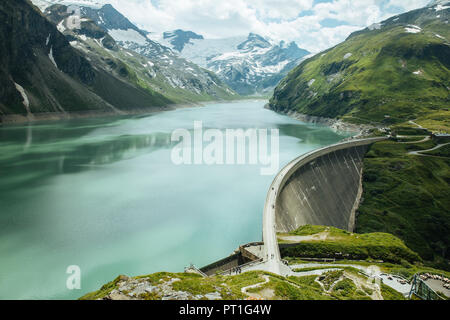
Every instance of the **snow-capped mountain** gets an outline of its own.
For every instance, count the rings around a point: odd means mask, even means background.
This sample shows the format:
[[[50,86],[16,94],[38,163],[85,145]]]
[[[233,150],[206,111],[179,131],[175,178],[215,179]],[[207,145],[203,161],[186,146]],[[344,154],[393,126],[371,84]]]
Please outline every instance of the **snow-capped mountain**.
[[[282,78],[310,52],[299,48],[295,42],[287,43],[270,40],[253,33],[249,35],[223,39],[205,39],[202,35],[189,31],[178,30],[156,34],[140,29],[111,6],[107,0],[31,0],[37,5],[48,15],[52,15],[48,11],[51,4],[66,5],[74,4],[81,6],[81,15],[83,19],[90,19],[99,27],[106,31],[116,42],[121,47],[133,51],[150,59],[159,69],[169,82],[179,87],[186,87],[191,82],[185,80],[183,74],[189,71],[204,86],[211,81],[211,74],[202,69],[202,67],[216,74],[220,79],[237,92],[241,94],[255,94],[272,90]]]
[[[147,38],[147,32],[138,28],[119,12],[111,4],[105,4],[99,8],[95,5],[80,7],[81,23],[81,29],[67,29],[67,22],[70,15],[67,11],[66,3],[73,3],[74,1],[52,0],[58,4],[45,7],[44,13],[70,41],[71,45],[89,55],[92,60],[96,60],[100,64],[110,64],[116,67],[125,62],[126,67],[118,68],[124,72],[130,72],[135,74],[139,83],[143,81],[152,89],[176,101],[192,101],[210,99],[220,99],[236,95],[214,74],[181,57],[171,49]]]
[[[441,5],[450,4],[450,1],[448,0],[435,0],[431,1],[428,5],[429,6]]]
[[[101,48],[105,52],[120,54],[119,48],[112,38],[97,26],[83,22],[80,37],[84,37],[89,45],[77,47],[77,35],[61,34],[64,24],[54,24],[45,17],[37,7],[31,5],[30,0],[1,0],[0,5],[0,62],[0,121],[30,120],[51,117],[89,116],[93,114],[113,113],[118,114],[145,111],[168,110],[175,101],[145,85],[145,81],[137,82],[136,75],[124,62],[109,55],[94,54],[93,50]],[[103,62],[98,62],[103,58]]]
[[[190,41],[195,39],[200,40],[204,40],[203,36],[202,36],[190,31],[184,31],[179,29],[171,32],[164,32],[162,38],[172,46],[172,48],[180,52],[184,49],[185,45],[189,43]]]
[[[251,32],[248,37],[244,36],[220,39],[206,39],[202,36],[189,31],[176,30],[176,31],[157,34],[150,33],[148,36],[180,53],[180,56],[214,72],[232,88],[240,94],[253,94],[271,90],[278,82],[285,75],[303,59],[309,52],[299,48],[295,42],[287,43],[283,41],[278,43]]]

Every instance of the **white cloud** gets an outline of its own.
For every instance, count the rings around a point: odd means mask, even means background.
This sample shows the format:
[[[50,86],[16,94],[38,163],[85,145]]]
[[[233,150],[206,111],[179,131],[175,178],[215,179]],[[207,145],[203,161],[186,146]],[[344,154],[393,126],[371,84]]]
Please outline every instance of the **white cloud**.
[[[246,2],[253,7],[257,12],[260,18],[265,19],[283,19],[283,20],[296,18],[301,11],[308,10],[313,7],[313,0],[255,0],[251,1]]]
[[[302,47],[314,52],[322,50],[341,42],[352,32],[387,18],[394,14],[422,7],[427,4],[430,0],[335,0],[314,4],[314,0],[229,0],[225,1],[209,0],[108,0],[103,0],[110,3],[140,27],[152,32],[160,32],[177,29],[191,30],[208,38],[215,38],[239,36],[253,32],[279,40],[295,41]],[[334,22],[342,22],[334,25],[320,25],[324,19]]]

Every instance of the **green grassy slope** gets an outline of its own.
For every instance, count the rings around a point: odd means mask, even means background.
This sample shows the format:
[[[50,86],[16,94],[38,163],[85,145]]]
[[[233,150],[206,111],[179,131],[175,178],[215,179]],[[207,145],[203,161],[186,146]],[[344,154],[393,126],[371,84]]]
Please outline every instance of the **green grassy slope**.
[[[281,243],[292,243],[292,246],[280,249],[282,256],[287,257],[332,258],[344,258],[356,260],[379,260],[400,263],[404,260],[412,263],[420,261],[420,257],[406,246],[399,238],[387,233],[378,233],[358,234],[352,233],[332,227],[306,225],[288,234],[280,235],[282,238]],[[303,239],[299,242],[294,238],[289,239],[290,236],[309,236],[312,235],[322,235],[323,237]]]
[[[95,113],[108,112],[116,112],[118,108],[124,111],[145,108],[161,108],[175,102],[154,90],[148,90],[137,85],[123,77],[118,76],[107,69],[98,68],[93,65],[85,53],[75,49],[70,45],[66,37],[58,31],[57,27],[45,18],[40,11],[27,0],[5,0],[0,3],[0,72],[0,122],[11,115],[28,115],[54,113],[91,112]],[[15,82],[23,87],[26,100],[15,86]]]
[[[434,9],[424,8],[395,17],[383,22],[380,28],[371,28],[355,33],[344,42],[303,62],[286,77],[278,86],[270,103],[271,108],[278,111],[292,110],[311,115],[333,118],[341,118],[349,122],[360,123],[392,124],[418,118],[418,123],[424,122],[428,127],[448,131],[450,127],[449,97],[450,79],[450,29],[448,22],[450,8],[436,13]],[[420,31],[416,33],[406,32],[411,29]],[[420,30],[409,25],[415,24]]]
[[[449,270],[448,264],[450,237],[450,158],[409,155],[408,151],[425,150],[435,147],[435,142],[430,140],[422,143],[401,143],[393,141],[379,142],[372,146],[364,161],[363,188],[363,200],[357,212],[356,230],[358,233],[377,232],[388,232],[402,239],[406,245],[415,251],[425,260],[430,261],[439,268]],[[419,136],[416,140],[422,140]]]
[[[348,268],[344,270],[327,272],[322,276],[294,276],[284,277],[261,271],[254,271],[232,276],[215,276],[204,278],[197,274],[183,273],[170,273],[164,272],[143,276],[131,278],[121,275],[98,290],[85,295],[79,300],[117,299],[160,300],[166,292],[175,291],[186,300],[208,300],[208,294],[215,294],[220,300],[240,300],[244,299],[259,300],[372,300],[375,289],[384,300],[403,300],[404,298],[401,294],[383,284],[380,290],[369,284],[368,279],[353,268]],[[139,287],[152,288],[145,292],[139,291]],[[257,285],[255,287],[244,290],[247,286]],[[172,296],[173,300],[178,297]]]
[[[205,70],[218,85],[211,84],[210,90],[200,89],[196,91],[171,85],[162,72],[157,72],[151,75],[147,66],[149,59],[135,52],[123,49],[115,51],[108,50],[89,39],[85,41],[87,55],[88,54],[92,61],[101,65],[106,63],[116,72],[122,72],[121,76],[127,81],[142,89],[162,95],[174,103],[192,103],[204,101],[219,100],[234,100],[242,98],[228,89],[214,73]],[[197,81],[194,75],[190,75],[190,82],[195,85]],[[179,70],[180,74],[186,71]],[[80,44],[79,47],[85,47]]]
[[[237,99],[239,96],[222,83],[217,76],[181,59],[176,61],[168,60],[164,66],[160,63],[151,68],[149,59],[131,51],[121,48],[110,36],[91,21],[82,21],[80,31],[62,30],[64,26],[49,20],[28,0],[5,0],[0,3],[0,89],[0,122],[27,120],[53,113],[59,113],[68,116],[72,114],[91,114],[151,111],[172,109],[174,104],[212,100]],[[60,13],[69,17],[67,7],[58,5],[54,14]],[[26,99],[21,95],[17,85],[23,88]],[[179,78],[185,80],[181,85]]]
[[[213,100],[229,100],[238,99],[239,95],[232,91],[213,73],[170,53],[168,48],[164,49],[148,42],[147,47],[140,47],[136,44],[128,46],[123,46],[115,41],[105,29],[96,24],[96,22],[88,18],[83,18],[79,29],[73,29],[65,28],[69,14],[66,5],[55,4],[49,7],[45,12],[46,17],[55,25],[62,26],[61,30],[74,48],[84,53],[95,67],[99,67],[125,82],[154,95],[162,95],[173,103],[186,103]],[[115,15],[122,16],[117,11]],[[110,91],[121,89],[117,88]]]
[[[426,272],[448,276],[448,272],[423,266],[417,254],[412,251],[399,239],[392,235],[383,233],[357,234],[331,227],[306,225],[288,234],[279,234],[279,238],[291,236],[318,237],[313,239],[302,239],[303,247],[295,247],[284,257],[291,265],[296,264],[295,275],[285,277],[262,271],[251,271],[236,275],[215,275],[208,277],[190,273],[174,273],[162,272],[135,277],[119,276],[96,291],[85,294],[80,300],[159,300],[163,298],[178,300],[206,300],[210,299],[231,300],[249,299],[254,300],[327,300],[405,300],[403,295],[385,284],[375,285],[364,270],[357,269],[355,265],[377,267],[384,273],[402,276],[410,281],[415,273]],[[368,259],[366,260],[347,260],[335,261],[330,264],[325,262],[314,266],[298,257],[309,251],[317,258],[330,245],[334,245],[332,249],[333,253],[339,252],[346,256],[350,253],[359,253],[351,256],[350,259]],[[318,271],[316,275],[309,274],[313,270]],[[370,253],[365,257],[357,254]],[[289,243],[284,239],[281,243]],[[384,258],[384,263],[378,260]],[[385,262],[389,260],[396,262]]]

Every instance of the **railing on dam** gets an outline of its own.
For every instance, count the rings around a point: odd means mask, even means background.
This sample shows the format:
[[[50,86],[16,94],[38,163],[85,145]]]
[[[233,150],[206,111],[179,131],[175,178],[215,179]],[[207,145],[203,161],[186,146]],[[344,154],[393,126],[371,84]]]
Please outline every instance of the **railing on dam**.
[[[423,300],[443,300],[443,297],[442,297],[431,288],[425,281],[421,279],[421,273],[419,273],[414,275],[412,282],[411,290],[409,294],[409,298],[410,298],[414,295],[418,297]]]
[[[238,266],[233,268],[227,269],[229,270],[222,271],[218,274],[223,275],[229,275],[238,274],[241,272],[236,270],[237,268],[238,267],[241,271],[245,271],[247,268],[252,267],[253,267],[262,263],[263,261],[263,259],[257,259],[259,260],[252,261]]]

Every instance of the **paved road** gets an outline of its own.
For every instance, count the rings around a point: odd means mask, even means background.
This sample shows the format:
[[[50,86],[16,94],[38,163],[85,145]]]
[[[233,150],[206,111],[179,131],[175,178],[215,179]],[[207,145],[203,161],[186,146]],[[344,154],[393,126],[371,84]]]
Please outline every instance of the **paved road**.
[[[431,155],[421,154],[423,153],[431,151],[433,151],[442,147],[446,145],[450,144],[450,142],[448,143],[446,143],[438,145],[435,147],[427,150],[413,151],[409,152],[408,154],[412,155],[425,156],[433,156]]]
[[[409,121],[410,124],[412,124],[421,129],[423,129],[423,127],[422,126],[418,124],[413,121]]]
[[[300,277],[304,276],[321,275],[329,271],[340,270],[345,267],[352,267],[362,271],[366,274],[371,274],[377,278],[382,279],[383,283],[406,296],[408,295],[411,289],[411,283],[400,283],[401,279],[394,275],[385,274],[375,268],[376,269],[370,269],[370,267],[354,264],[349,264],[329,263],[325,264],[315,263],[305,263],[303,264],[297,264],[288,266],[282,265],[281,270],[279,274],[286,277],[291,276],[295,276]],[[261,263],[253,265],[243,268],[243,272],[262,270],[270,271],[266,269],[269,265],[266,261]],[[326,269],[320,269],[301,272],[300,269],[311,268],[310,267],[315,267],[319,268],[326,267]],[[299,271],[293,271],[299,269]]]
[[[407,144],[413,144],[426,142],[430,140],[431,140],[431,138],[430,136],[426,136],[426,137],[420,140],[414,141],[398,142],[396,143]],[[397,138],[405,138],[416,137],[414,136],[402,136],[398,135]]]
[[[269,277],[266,275],[263,276],[265,282],[259,283],[245,287],[241,288],[241,292],[245,294],[249,294],[246,292],[251,289],[257,288],[262,286],[270,281]]]
[[[291,169],[295,162],[291,162],[289,165],[282,169],[273,182],[268,193],[264,210],[263,221],[263,230],[264,252],[264,261],[267,263],[266,270],[273,273],[280,274],[282,264],[279,249],[275,227],[275,205],[278,191],[285,175]]]
[[[382,273],[378,268],[372,268],[369,266],[365,266],[354,264],[338,264],[329,263],[325,264],[313,263],[305,263],[301,264],[291,265],[292,271],[291,275],[296,276],[300,276],[321,274],[328,271],[332,270],[336,270],[336,268],[351,267],[362,271],[366,274],[370,274],[383,280],[383,283],[401,293],[405,296],[408,295],[411,289],[411,283],[401,283],[400,280],[404,280],[394,275],[390,275]],[[307,272],[294,272],[295,269],[311,268],[312,267],[330,267],[330,269],[320,269]]]

